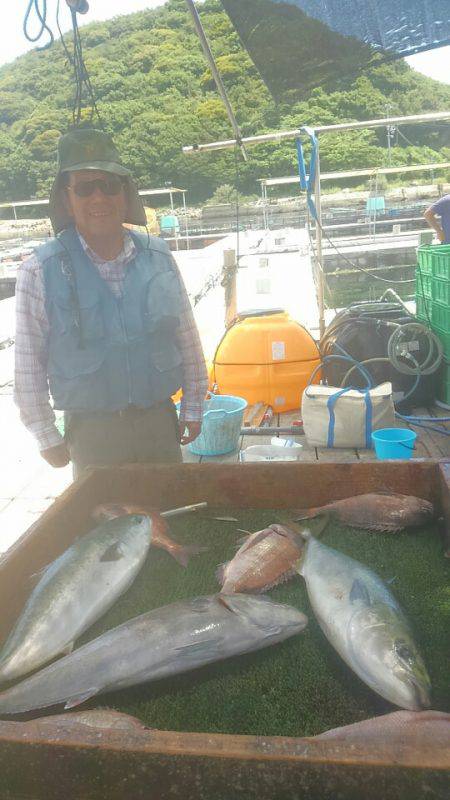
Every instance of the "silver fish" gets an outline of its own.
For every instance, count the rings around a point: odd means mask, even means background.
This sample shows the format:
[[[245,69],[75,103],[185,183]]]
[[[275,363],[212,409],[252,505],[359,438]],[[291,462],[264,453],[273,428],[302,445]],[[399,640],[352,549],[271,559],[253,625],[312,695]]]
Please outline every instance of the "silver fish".
[[[0,681],[8,681],[19,677],[41,666],[57,656],[72,649],[74,641],[95,621],[111,607],[120,595],[128,589],[145,561],[151,543],[152,523],[148,517],[134,515],[113,520],[104,523],[78,540],[44,570],[0,654]]]
[[[416,646],[407,620],[399,605],[389,590],[375,573],[361,563],[325,545],[310,535],[309,531],[302,531],[306,540],[303,557],[299,570],[304,579],[313,611],[326,637],[351,669],[374,691],[397,706],[410,710],[419,710],[430,706],[430,682],[425,666]]]
[[[276,603],[263,596],[254,597],[236,594],[207,596],[174,603],[141,615],[107,632],[8,690],[0,694],[0,714],[15,714],[62,704],[67,709],[77,706],[95,695],[179,674],[210,663],[253,651],[278,643],[303,630],[307,623],[305,615],[289,606]]]

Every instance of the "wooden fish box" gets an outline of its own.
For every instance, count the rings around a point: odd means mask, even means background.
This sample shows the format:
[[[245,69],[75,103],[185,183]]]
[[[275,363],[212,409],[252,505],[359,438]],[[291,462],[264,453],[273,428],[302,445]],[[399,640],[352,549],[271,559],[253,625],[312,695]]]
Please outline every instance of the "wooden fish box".
[[[443,798],[448,790],[450,756],[439,743],[422,751],[406,746],[369,748],[365,745],[301,738],[243,736],[163,731],[145,728],[139,721],[114,712],[84,711],[28,721],[0,721],[0,797],[57,800],[63,798],[85,800],[190,800],[301,800],[347,800]],[[163,509],[206,500],[214,508],[295,508],[312,506],[366,492],[389,490],[419,496],[436,503],[450,527],[450,462],[410,461],[398,462],[324,463],[139,465],[91,470],[65,491],[0,561],[0,639],[4,638],[29,593],[29,578],[65,550],[77,536],[90,528],[90,514],[96,503],[120,501],[151,504]]]

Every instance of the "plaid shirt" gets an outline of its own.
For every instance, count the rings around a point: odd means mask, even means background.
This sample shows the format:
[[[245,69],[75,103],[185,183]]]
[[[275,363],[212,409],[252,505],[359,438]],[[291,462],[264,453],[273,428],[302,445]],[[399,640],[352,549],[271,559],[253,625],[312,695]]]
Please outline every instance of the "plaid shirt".
[[[43,450],[61,444],[62,438],[55,425],[55,415],[50,402],[47,373],[49,332],[50,328],[46,310],[42,269],[37,257],[33,255],[21,264],[17,271],[16,294],[15,384],[14,399],[19,408],[22,422],[38,441],[39,448]],[[179,276],[182,299],[182,309],[177,334],[178,344],[182,357],[183,380],[182,385],[183,393],[180,416],[181,420],[198,421],[202,419],[203,403],[207,388],[207,375],[203,351],[187,293],[180,275]],[[103,278],[116,296],[120,296],[127,264],[134,258],[136,249],[130,234],[125,234],[123,250],[113,261],[105,261],[92,251],[82,237],[78,234],[84,250]]]

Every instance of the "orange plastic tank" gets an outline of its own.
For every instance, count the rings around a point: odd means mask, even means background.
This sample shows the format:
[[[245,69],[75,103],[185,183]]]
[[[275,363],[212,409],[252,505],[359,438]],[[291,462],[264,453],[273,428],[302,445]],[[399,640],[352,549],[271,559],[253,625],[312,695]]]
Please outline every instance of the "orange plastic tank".
[[[210,389],[216,384],[218,393],[243,397],[250,404],[261,402],[271,406],[276,413],[300,408],[302,394],[314,369],[320,362],[320,354],[314,340],[307,330],[281,309],[276,310],[251,311],[239,315],[236,322],[227,330],[217,349],[213,363]]]

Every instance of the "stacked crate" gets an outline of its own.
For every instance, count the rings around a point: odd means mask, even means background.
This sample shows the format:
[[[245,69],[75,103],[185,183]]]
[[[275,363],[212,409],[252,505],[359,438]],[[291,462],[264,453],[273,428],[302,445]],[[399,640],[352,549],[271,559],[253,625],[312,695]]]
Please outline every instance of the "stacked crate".
[[[416,316],[423,323],[429,325],[440,339],[443,345],[445,360],[442,366],[437,388],[437,398],[450,405],[450,245],[425,245],[418,248],[418,263],[416,273]]]

